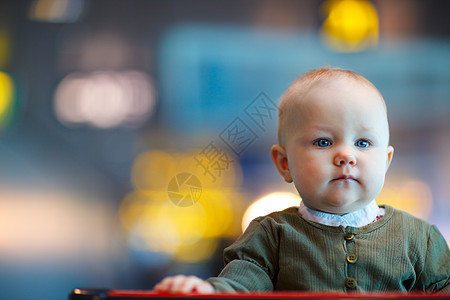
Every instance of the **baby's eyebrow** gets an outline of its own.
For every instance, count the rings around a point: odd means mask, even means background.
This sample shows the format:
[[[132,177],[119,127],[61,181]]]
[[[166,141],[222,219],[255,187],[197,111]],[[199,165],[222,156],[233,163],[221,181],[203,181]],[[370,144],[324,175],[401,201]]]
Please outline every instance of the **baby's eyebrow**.
[[[310,128],[312,129],[321,131],[325,131],[327,132],[331,131],[335,128],[333,126],[325,125],[315,125]]]
[[[361,124],[359,127],[363,130],[369,130],[367,131],[373,130],[371,131],[375,130],[375,127],[373,126],[368,126],[364,124]]]
[[[319,124],[311,127],[307,130],[304,133],[305,136],[318,133],[319,134],[338,134],[335,127],[324,124]],[[365,137],[369,138],[373,140],[377,140],[380,138],[380,134],[379,129],[378,131],[376,127],[370,127],[365,125],[361,125],[359,129],[358,127],[356,133],[361,136],[358,137]]]
[[[299,133],[302,138],[305,139],[315,138],[322,135],[324,136],[333,135],[332,127],[330,126],[323,126],[317,125],[319,126],[314,126],[308,128],[308,129],[300,131]]]
[[[360,131],[366,133],[364,132],[368,132],[374,135],[378,135],[379,134],[379,130],[378,130],[374,127],[369,127],[362,125],[360,129]]]

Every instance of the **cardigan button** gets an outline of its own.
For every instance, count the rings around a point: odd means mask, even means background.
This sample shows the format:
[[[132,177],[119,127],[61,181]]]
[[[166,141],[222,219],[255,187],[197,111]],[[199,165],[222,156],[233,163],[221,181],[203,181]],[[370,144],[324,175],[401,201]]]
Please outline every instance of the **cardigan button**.
[[[355,235],[351,233],[347,233],[344,235],[344,239],[350,242],[351,240],[352,242],[355,238]]]
[[[349,254],[346,256],[346,260],[350,263],[355,263],[357,260],[357,256],[354,254]]]
[[[356,280],[353,278],[346,278],[345,282],[345,286],[348,288],[354,288],[356,285]]]

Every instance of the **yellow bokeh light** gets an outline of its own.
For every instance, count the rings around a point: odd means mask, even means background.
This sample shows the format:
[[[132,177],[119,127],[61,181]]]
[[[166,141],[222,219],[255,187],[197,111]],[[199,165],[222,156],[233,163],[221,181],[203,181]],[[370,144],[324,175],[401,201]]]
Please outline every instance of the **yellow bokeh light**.
[[[379,195],[376,200],[378,204],[386,204],[411,214],[425,220],[429,218],[433,207],[433,199],[431,189],[427,183],[416,180],[407,180],[409,181],[387,183]]]
[[[263,197],[259,199],[250,205],[247,209],[243,216],[241,225],[242,227],[242,231],[246,231],[245,230],[253,219],[257,217],[266,215],[272,212],[282,210],[292,206],[299,206],[301,199],[298,195],[288,192],[274,192]]]
[[[363,0],[330,0],[325,3],[323,7],[326,17],[321,30],[325,41],[332,49],[343,52],[351,52],[360,51],[375,47],[378,43],[379,33],[378,17],[376,9],[369,1]]]
[[[241,167],[237,161],[233,161],[225,172],[214,181],[209,177],[205,175],[202,169],[198,168],[196,158],[202,150],[198,149],[194,149],[184,152],[170,152],[159,150],[152,150],[143,153],[136,158],[132,170],[132,180],[135,190],[124,198],[119,210],[120,220],[127,236],[129,247],[140,251],[161,252],[172,257],[177,260],[187,262],[196,262],[209,258],[217,250],[218,238],[234,236],[239,233],[239,228],[235,224],[234,220],[239,202],[243,202],[242,196],[233,189],[240,184],[241,175]],[[187,204],[184,200],[190,193],[195,182],[195,188],[200,196]],[[186,178],[196,178],[188,182]]]
[[[8,120],[8,114],[12,106],[14,97],[14,87],[13,82],[10,76],[6,73],[0,71],[0,128],[4,126],[4,125]]]
[[[185,262],[192,263],[198,262],[209,258],[213,255],[216,250],[218,246],[218,242],[217,239],[212,239],[204,238],[191,245],[184,245],[179,247],[177,252],[174,257],[179,261]]]
[[[203,190],[203,196],[199,202],[199,204],[203,207],[205,211],[206,225],[206,229],[203,236],[206,238],[210,238],[219,237],[225,234],[225,233],[230,227],[233,220],[233,214],[232,205],[230,200],[231,194],[226,194],[217,190]]]
[[[224,169],[219,171],[215,170],[215,166],[210,166],[211,174],[204,170],[199,162],[202,158],[200,154],[201,149],[194,149],[185,154],[177,154],[178,168],[181,170],[194,174],[200,181],[203,187],[212,189],[217,188],[239,186],[242,182],[242,170],[240,164],[234,159],[228,163],[224,163],[221,167]],[[221,149],[228,156],[230,160],[233,156]]]
[[[230,227],[232,220],[231,204],[226,196],[217,191],[204,191],[208,197],[208,201],[199,202],[194,205],[187,207],[176,206],[165,198],[163,193],[135,191],[125,198],[120,208],[120,220],[129,237],[130,246],[137,249],[158,252],[163,252],[170,255],[175,255],[177,260],[188,261],[197,261],[207,258],[214,253],[217,238],[224,234]],[[210,248],[203,249],[206,245]]]
[[[178,247],[187,245],[191,245],[199,241],[205,233],[207,224],[205,211],[201,205],[195,204],[188,207],[182,207],[174,205],[172,202],[165,202],[160,208],[156,220],[156,225],[159,231],[161,232],[160,241],[173,246]]]
[[[170,154],[160,150],[152,150],[154,151],[149,151],[142,154],[135,160],[132,171],[132,181],[134,186],[139,189],[150,190],[167,190],[167,186],[171,178],[177,174],[177,160]]]
[[[199,155],[201,149],[195,149],[182,153],[171,153],[159,150],[148,151],[141,154],[134,162],[132,173],[132,181],[134,186],[139,189],[143,189],[158,190],[163,189],[167,190],[167,185],[173,177],[180,173],[189,173],[197,177],[200,182],[203,189],[217,189],[234,187],[240,185],[242,181],[242,170],[239,162],[235,161],[229,163],[226,170],[224,170],[219,174],[218,172],[214,173],[215,178],[213,178],[201,168],[195,158]]]
[[[119,210],[119,214],[120,220],[122,225],[127,232],[131,231],[133,227],[136,220],[140,219],[141,215],[151,212],[156,212],[161,204],[167,201],[166,195],[165,191],[134,190],[124,198],[122,202]]]

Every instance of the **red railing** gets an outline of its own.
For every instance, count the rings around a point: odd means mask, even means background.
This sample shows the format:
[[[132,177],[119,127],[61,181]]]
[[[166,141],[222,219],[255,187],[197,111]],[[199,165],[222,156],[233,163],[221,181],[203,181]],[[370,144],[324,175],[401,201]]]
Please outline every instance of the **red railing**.
[[[171,293],[165,293],[150,291],[128,290],[110,290],[92,289],[94,290],[75,289],[70,295],[69,300],[120,300],[178,300],[182,299],[191,300],[219,299],[224,300],[236,300],[240,299],[251,300],[266,300],[271,299],[275,300],[310,299],[328,299],[332,300],[341,299],[384,299],[388,300],[401,299],[450,299],[450,294],[420,293],[398,293],[400,292],[376,293],[372,292],[366,293],[353,292],[349,293],[323,292],[283,292],[261,293],[225,293],[205,294],[189,293],[191,294]]]

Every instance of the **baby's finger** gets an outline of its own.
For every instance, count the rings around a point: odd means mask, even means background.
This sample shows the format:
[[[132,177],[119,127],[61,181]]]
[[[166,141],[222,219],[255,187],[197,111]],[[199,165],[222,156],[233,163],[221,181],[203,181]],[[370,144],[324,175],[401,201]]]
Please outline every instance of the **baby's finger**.
[[[170,291],[173,285],[173,283],[175,279],[175,277],[166,277],[160,282],[154,286],[153,290],[158,291]]]
[[[177,287],[177,292],[188,293],[193,292],[196,285],[201,284],[203,281],[200,279],[194,276],[188,276],[184,278]]]
[[[203,281],[201,283],[197,284],[194,288],[193,292],[195,292],[205,294],[210,294],[215,292],[214,288],[209,282]]]
[[[186,281],[186,276],[182,275],[173,276],[168,287],[168,290],[172,292],[181,292],[181,289],[184,284],[185,279]]]

